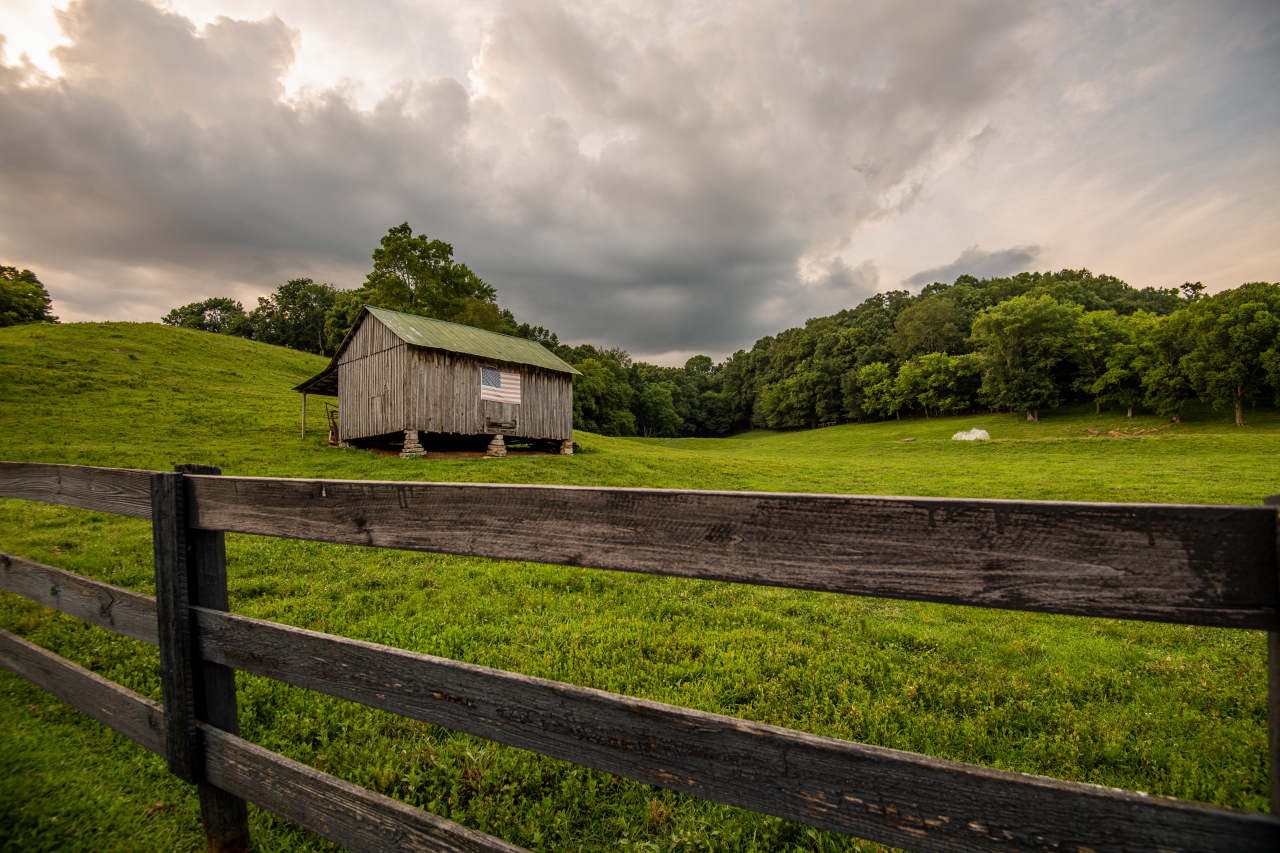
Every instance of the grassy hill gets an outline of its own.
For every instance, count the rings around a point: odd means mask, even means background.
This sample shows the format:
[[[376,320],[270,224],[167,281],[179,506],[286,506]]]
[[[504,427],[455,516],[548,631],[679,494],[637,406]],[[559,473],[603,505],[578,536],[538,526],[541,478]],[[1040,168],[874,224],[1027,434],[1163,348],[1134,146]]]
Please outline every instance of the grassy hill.
[[[829,735],[994,766],[1257,809],[1266,809],[1265,641],[1263,634],[999,612],[229,535],[232,610],[284,623]],[[722,440],[646,440],[577,435],[587,452],[568,458],[406,460],[328,446],[314,406],[306,439],[298,436],[299,397],[288,388],[322,368],[325,359],[236,339],[146,324],[111,324],[0,328],[0,459],[164,469],[182,461],[218,464],[231,474],[1093,500],[1252,503],[1279,490],[1280,416],[1260,409],[1238,430],[1228,415],[1195,407],[1182,426],[1085,410],[1049,413],[1038,425],[1007,415],[845,426],[795,433],[754,432]],[[800,826],[693,800],[241,674],[239,681],[243,736],[319,768],[534,849],[773,850],[878,849]],[[0,677],[0,850],[200,849],[196,798],[151,756],[5,672]],[[150,533],[143,521],[0,499],[0,549],[150,593]],[[0,593],[0,626],[156,699],[159,689],[155,650]],[[252,828],[262,850],[324,850],[328,844],[255,811]],[[952,442],[953,432],[977,426],[991,432],[991,442]]]

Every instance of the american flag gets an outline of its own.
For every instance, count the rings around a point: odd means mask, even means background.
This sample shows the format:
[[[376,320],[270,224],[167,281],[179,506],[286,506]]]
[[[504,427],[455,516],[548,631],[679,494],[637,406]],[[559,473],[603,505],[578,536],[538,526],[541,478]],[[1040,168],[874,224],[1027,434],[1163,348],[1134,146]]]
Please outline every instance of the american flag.
[[[481,367],[481,399],[505,403],[521,404],[520,375],[516,373],[505,372],[483,367]]]

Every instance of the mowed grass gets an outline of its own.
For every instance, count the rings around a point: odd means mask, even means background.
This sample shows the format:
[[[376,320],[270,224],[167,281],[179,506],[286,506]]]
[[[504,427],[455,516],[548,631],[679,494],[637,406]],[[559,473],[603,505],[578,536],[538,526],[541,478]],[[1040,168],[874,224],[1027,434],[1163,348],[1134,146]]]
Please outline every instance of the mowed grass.
[[[1267,796],[1265,641],[1263,634],[964,608],[228,535],[230,594],[235,612],[354,638],[833,736],[998,767],[1266,811]],[[797,433],[754,432],[723,440],[650,440],[576,436],[587,452],[571,457],[410,461],[327,447],[315,397],[306,439],[298,435],[299,396],[288,389],[325,365],[321,358],[235,339],[141,324],[88,324],[0,329],[0,458],[169,470],[179,461],[219,464],[227,474],[1083,500],[1252,503],[1280,490],[1280,418],[1270,409],[1249,412],[1249,427],[1235,429],[1229,415],[1194,406],[1183,425],[1081,409],[1047,414],[1039,425],[1008,415],[845,426]],[[243,736],[313,766],[535,850],[873,850],[877,846],[681,796],[243,674],[238,677]],[[196,798],[157,759],[14,676],[0,672],[0,850],[202,850]],[[140,520],[0,499],[0,549],[151,593],[150,527]],[[0,592],[0,625],[143,694],[160,698],[155,650]],[[263,851],[333,849],[321,840],[251,808],[253,836]],[[991,431],[991,442],[952,442],[952,433],[977,426]]]

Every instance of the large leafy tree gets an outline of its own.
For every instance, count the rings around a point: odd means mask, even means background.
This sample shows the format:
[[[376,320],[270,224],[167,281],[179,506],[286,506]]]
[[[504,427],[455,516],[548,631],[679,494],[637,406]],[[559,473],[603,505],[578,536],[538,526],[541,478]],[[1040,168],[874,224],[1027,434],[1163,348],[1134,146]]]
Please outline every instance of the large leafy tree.
[[[899,398],[906,402],[915,402],[923,408],[927,419],[931,411],[936,414],[946,414],[967,409],[972,405],[972,395],[976,388],[975,376],[979,371],[978,362],[971,356],[952,356],[944,352],[934,352],[904,363],[899,371],[895,384]]]
[[[513,334],[518,328],[513,314],[508,310],[500,308],[496,302],[488,301],[478,298],[468,298],[463,301],[460,309],[449,319],[453,322],[503,334]]]
[[[676,411],[673,394],[674,386],[670,382],[647,383],[640,392],[635,394],[633,406],[636,424],[641,435],[645,437],[663,436],[674,437],[679,436],[684,422]]]
[[[373,253],[373,268],[367,277],[367,286],[372,293],[372,302],[378,306],[445,320],[461,321],[482,316],[474,302],[493,303],[497,292],[465,265],[453,259],[453,247],[444,241],[429,239],[425,234],[415,235],[407,222],[390,229]],[[483,314],[482,322],[491,318]]]
[[[1234,408],[1236,426],[1244,426],[1244,403],[1256,401],[1264,390],[1273,387],[1269,369],[1280,347],[1280,284],[1255,282],[1196,301],[1185,311],[1191,350],[1180,359],[1180,365],[1192,387],[1202,400],[1210,402],[1217,408]]]
[[[1108,370],[1107,360],[1117,348],[1129,340],[1129,331],[1121,317],[1111,310],[1085,312],[1075,326],[1070,337],[1071,352],[1077,368],[1073,389],[1093,394],[1095,405],[1095,413],[1099,413],[1107,384],[1101,380]]]
[[[52,314],[51,298],[35,273],[27,269],[20,270],[12,266],[0,266],[0,327],[32,323],[58,322],[58,318]]]
[[[1137,362],[1142,353],[1142,345],[1148,336],[1151,328],[1159,320],[1156,316],[1140,310],[1129,316],[1118,318],[1122,337],[1111,345],[1103,361],[1104,370],[1086,390],[1095,395],[1095,399],[1105,402],[1113,402],[1127,409],[1127,417],[1132,418],[1134,407],[1142,403],[1144,395],[1141,370]]]
[[[242,330],[245,319],[245,313],[242,306],[238,301],[224,297],[213,297],[202,301],[190,303],[170,311],[161,321],[166,325],[216,333],[237,333]]]
[[[818,375],[814,372],[810,363],[806,360],[800,369],[793,372],[785,378],[761,389],[758,404],[758,416],[763,418],[767,427],[774,428],[813,425],[817,423],[816,404],[816,395]]]
[[[1028,294],[1010,299],[980,313],[974,322],[971,341],[980,355],[983,372],[981,393],[984,400],[994,407],[1026,411],[1028,420],[1039,422],[1039,409],[1058,406],[1063,392],[1055,378],[1055,368],[1069,353],[1070,337],[1083,311],[1077,304],[1061,304],[1049,295],[1032,296]]]
[[[293,279],[281,286],[273,295],[259,298],[257,307],[245,317],[243,336],[259,341],[323,355],[327,353],[326,318],[337,297],[337,291],[332,285],[315,283],[311,278]]]
[[[951,299],[944,296],[931,296],[899,312],[894,324],[894,332],[889,338],[889,344],[900,358],[946,351],[953,352],[960,351],[968,334],[971,317]]]
[[[1182,367],[1182,357],[1192,348],[1186,312],[1182,311],[1168,316],[1151,318],[1138,344],[1138,354],[1131,365],[1140,378],[1144,390],[1143,405],[1152,409],[1178,423],[1184,403],[1191,395],[1190,381]]]
[[[574,377],[574,390],[573,403],[575,428],[606,435],[633,435],[635,431],[635,419],[631,411],[632,391],[624,367],[607,358],[588,358],[575,365],[582,375]]]
[[[372,295],[368,288],[357,289],[337,292],[332,305],[326,313],[324,321],[324,334],[327,352],[336,352],[358,317],[364,305],[369,303]]]
[[[558,353],[562,346],[556,334],[541,326],[536,326],[526,323],[521,323],[515,329],[513,334],[518,337],[537,342],[547,349],[554,353]]]
[[[855,383],[861,392],[861,409],[863,414],[886,416],[892,415],[900,417],[899,413],[905,402],[903,394],[905,383],[897,383],[889,364],[882,362],[874,362],[859,369],[856,375]]]

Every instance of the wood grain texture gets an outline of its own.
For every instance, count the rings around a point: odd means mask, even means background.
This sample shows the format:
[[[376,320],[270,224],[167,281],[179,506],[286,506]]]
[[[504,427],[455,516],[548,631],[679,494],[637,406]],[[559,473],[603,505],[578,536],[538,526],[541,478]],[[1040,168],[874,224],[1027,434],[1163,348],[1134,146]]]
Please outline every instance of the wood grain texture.
[[[151,519],[149,471],[37,463],[0,462],[0,497],[16,498],[58,504],[145,519]]]
[[[1280,819],[1265,815],[997,770],[826,738],[708,713],[505,672],[198,608],[193,611],[200,655],[227,665],[409,717],[684,793],[918,851],[1038,851],[1083,848],[1130,851],[1171,850],[1274,851],[1280,843]]]
[[[155,598],[143,594],[5,553],[0,553],[0,587],[50,608],[122,635],[154,645],[158,642],[157,638]]]
[[[0,665],[161,757],[165,754],[163,710],[156,703],[6,631],[0,629]]]
[[[1280,816],[1280,631],[1273,629],[1268,632],[1268,729],[1271,814]],[[1275,536],[1277,556],[1276,573],[1280,578],[1280,512],[1276,513]],[[1280,508],[1280,495],[1272,495],[1264,499],[1264,505]]]
[[[184,517],[183,474],[155,472],[150,475],[157,616],[157,633],[166,728],[166,753],[169,771],[187,783],[200,782],[200,766],[194,707],[195,678],[190,619]]]
[[[1280,816],[1280,632],[1272,631],[1268,633],[1268,727],[1271,813]]]
[[[507,485],[298,480],[192,476],[189,522],[192,527],[332,542],[569,565],[985,607],[1240,628],[1278,629],[1280,591],[1276,568],[1276,510],[1270,507],[1038,502]]]
[[[220,611],[229,611],[226,565],[225,534],[220,531],[185,530],[187,588],[188,604]],[[234,672],[226,667],[195,659],[193,674],[195,717],[231,734],[239,734]],[[212,476],[220,475],[220,469],[211,466],[188,464],[175,467],[183,475],[196,473]]]
[[[220,611],[229,611],[226,568],[225,534],[219,531],[185,530],[189,603]],[[206,780],[197,784],[207,853],[248,853],[252,846],[246,801]],[[234,671],[230,668],[197,658],[193,659],[194,714],[196,718],[233,735],[239,735],[237,699]],[[180,464],[174,470],[182,474],[221,475],[221,469],[215,466],[196,464]],[[201,756],[206,769],[208,758]]]
[[[386,851],[446,851],[450,853],[518,853],[524,849],[320,772],[212,727],[199,727],[211,782],[354,853],[382,853]]]

